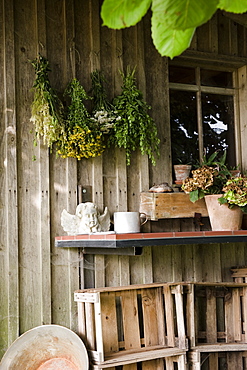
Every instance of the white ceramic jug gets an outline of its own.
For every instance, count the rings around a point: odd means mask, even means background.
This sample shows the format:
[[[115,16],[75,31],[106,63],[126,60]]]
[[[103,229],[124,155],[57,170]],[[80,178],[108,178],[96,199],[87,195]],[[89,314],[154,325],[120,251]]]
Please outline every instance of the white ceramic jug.
[[[114,231],[117,233],[139,233],[140,231],[140,226],[141,226],[147,222],[147,218],[145,214],[145,222],[144,220],[141,224],[140,216],[144,213],[134,212],[115,212],[114,215]]]

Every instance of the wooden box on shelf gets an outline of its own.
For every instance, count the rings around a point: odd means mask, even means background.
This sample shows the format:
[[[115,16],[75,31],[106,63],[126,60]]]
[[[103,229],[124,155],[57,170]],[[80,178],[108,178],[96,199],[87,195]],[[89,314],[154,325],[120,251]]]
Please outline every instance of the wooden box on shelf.
[[[195,216],[195,213],[199,213],[203,217],[208,217],[208,213],[204,199],[200,199],[194,203],[190,202],[189,195],[183,192],[165,193],[141,192],[140,197],[140,212],[146,214],[148,219],[153,220],[163,219],[170,218],[190,218]]]

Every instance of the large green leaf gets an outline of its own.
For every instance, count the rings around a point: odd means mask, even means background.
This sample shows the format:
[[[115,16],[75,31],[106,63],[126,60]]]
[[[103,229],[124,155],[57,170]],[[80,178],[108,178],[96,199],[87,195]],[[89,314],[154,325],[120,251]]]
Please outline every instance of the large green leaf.
[[[101,16],[103,20],[103,24],[111,28],[115,29],[119,29],[127,27],[132,26],[139,22],[146,13],[151,4],[152,0],[104,0],[101,10]]]
[[[239,13],[239,14],[243,13],[247,11],[247,0],[220,0],[218,6],[219,8],[228,12]]]
[[[165,20],[166,24],[170,26],[171,28],[176,29],[184,30],[196,27],[208,21],[216,11],[219,0],[152,0],[152,10],[154,14],[158,17],[161,22]]]
[[[181,30],[176,30],[172,29],[165,23],[161,23],[159,19],[153,14],[152,19],[152,36],[154,44],[157,49],[162,56],[166,56],[172,58],[176,56],[181,54],[184,50],[188,48],[189,46],[195,30],[195,28],[191,28],[185,31]]]

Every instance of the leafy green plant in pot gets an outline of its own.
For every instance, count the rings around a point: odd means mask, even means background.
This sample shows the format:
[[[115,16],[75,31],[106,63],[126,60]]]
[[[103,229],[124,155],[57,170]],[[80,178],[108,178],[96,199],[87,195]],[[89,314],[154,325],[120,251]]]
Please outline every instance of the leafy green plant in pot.
[[[113,105],[119,119],[114,122],[112,133],[110,139],[110,143],[114,144],[117,147],[126,149],[126,159],[127,165],[130,165],[131,159],[131,153],[139,148],[142,155],[147,154],[153,165],[156,164],[155,156],[159,156],[159,145],[160,141],[158,135],[157,128],[154,121],[148,112],[151,107],[144,101],[142,93],[137,89],[135,79],[135,69],[131,70],[129,66],[127,69],[127,73],[120,72],[123,80],[122,93],[113,100]]]
[[[226,152],[224,154],[217,162],[216,159],[217,153],[214,153],[208,160],[203,162],[202,166],[192,171],[192,177],[188,178],[183,182],[182,189],[190,195],[190,200],[193,202],[205,197],[205,201],[207,206],[212,230],[237,230],[241,228],[243,212],[246,212],[247,208],[247,179],[241,176],[239,177],[231,177],[230,171],[225,164]],[[236,216],[236,221],[234,221],[234,216]],[[230,225],[231,220],[234,224]]]

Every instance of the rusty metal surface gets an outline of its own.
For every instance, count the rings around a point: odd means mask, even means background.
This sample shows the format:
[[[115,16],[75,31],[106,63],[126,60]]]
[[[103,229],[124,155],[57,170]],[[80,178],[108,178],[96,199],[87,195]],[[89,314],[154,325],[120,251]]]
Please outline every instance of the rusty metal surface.
[[[84,344],[77,334],[70,330],[64,327],[56,325],[44,325],[31,329],[18,338],[9,348],[5,354],[0,364],[0,370],[88,370],[88,356]]]

